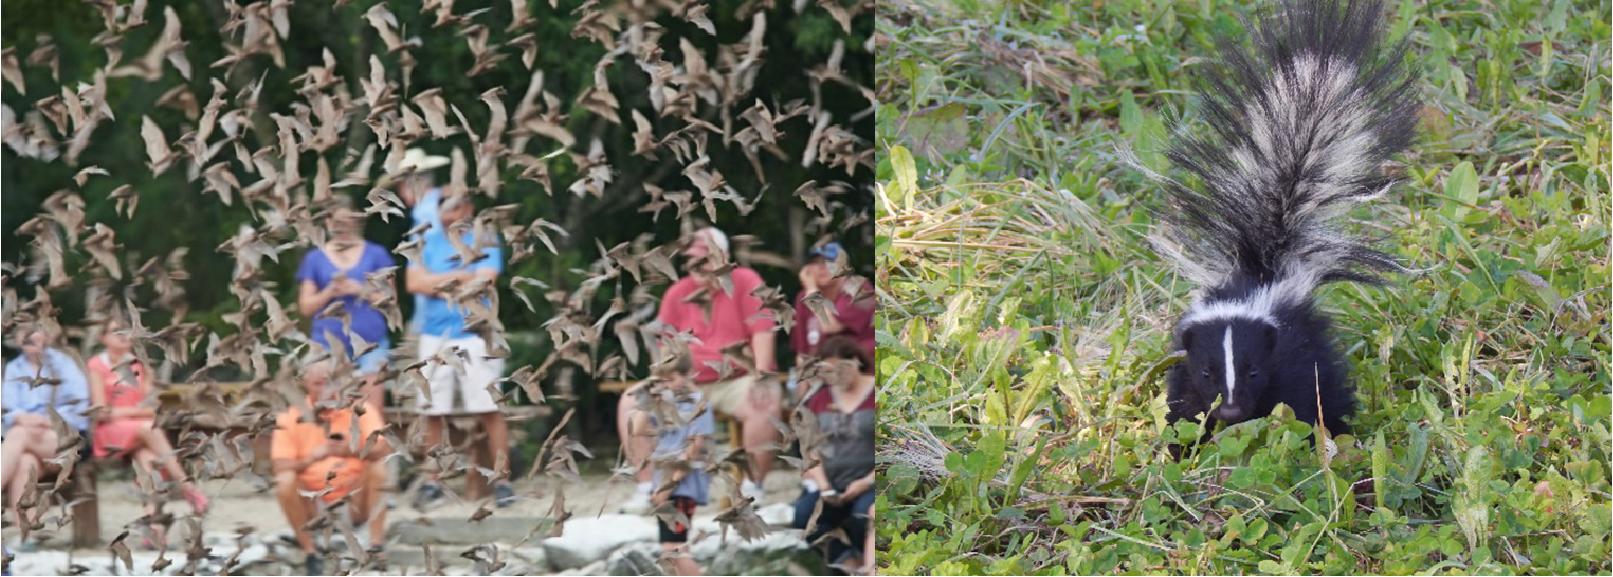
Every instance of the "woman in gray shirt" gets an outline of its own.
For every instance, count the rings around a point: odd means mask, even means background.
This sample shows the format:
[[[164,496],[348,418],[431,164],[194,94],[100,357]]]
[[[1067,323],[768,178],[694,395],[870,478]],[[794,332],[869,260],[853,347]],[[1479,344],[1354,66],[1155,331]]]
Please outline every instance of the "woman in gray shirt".
[[[871,361],[853,337],[837,334],[821,343],[816,374],[824,383],[804,401],[803,408],[817,419],[818,439],[803,439],[803,450],[810,460],[822,461],[803,475],[821,490],[805,494],[798,510],[797,524],[805,529],[811,512],[821,503],[815,530],[807,539],[813,541],[834,528],[844,529],[853,545],[863,544],[861,555],[853,548],[836,540],[830,543],[830,561],[854,574],[864,572],[873,565],[873,534],[870,530],[874,499],[875,423],[877,411]]]

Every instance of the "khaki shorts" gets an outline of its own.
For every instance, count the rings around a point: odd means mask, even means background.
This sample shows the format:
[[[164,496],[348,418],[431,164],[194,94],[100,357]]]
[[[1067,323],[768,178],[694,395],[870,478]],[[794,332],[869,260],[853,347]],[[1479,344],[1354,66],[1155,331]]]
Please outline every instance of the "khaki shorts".
[[[732,416],[744,404],[749,402],[749,396],[751,389],[757,385],[757,378],[753,375],[744,375],[728,380],[698,385],[702,393],[706,398],[710,406],[717,411]],[[769,388],[773,398],[778,399],[782,402],[782,389],[779,383],[775,379]]]

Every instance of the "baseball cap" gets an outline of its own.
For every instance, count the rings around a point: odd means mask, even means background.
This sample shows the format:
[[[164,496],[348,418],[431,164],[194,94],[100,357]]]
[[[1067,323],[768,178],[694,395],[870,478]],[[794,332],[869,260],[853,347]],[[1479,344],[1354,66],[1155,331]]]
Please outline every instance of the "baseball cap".
[[[817,257],[821,256],[828,260],[837,260],[842,249],[841,245],[837,242],[829,242],[814,248],[808,253],[808,258]]]

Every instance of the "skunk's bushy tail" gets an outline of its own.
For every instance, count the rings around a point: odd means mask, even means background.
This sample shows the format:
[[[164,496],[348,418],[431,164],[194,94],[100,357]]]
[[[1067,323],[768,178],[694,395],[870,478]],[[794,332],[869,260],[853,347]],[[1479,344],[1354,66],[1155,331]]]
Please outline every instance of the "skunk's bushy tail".
[[[1202,181],[1204,191],[1152,174],[1164,186],[1170,207],[1163,213],[1169,245],[1163,247],[1200,286],[1215,287],[1241,275],[1284,285],[1282,292],[1292,296],[1308,295],[1319,285],[1335,281],[1381,282],[1375,272],[1407,270],[1392,257],[1369,247],[1362,239],[1344,234],[1337,218],[1354,205],[1383,196],[1395,182],[1383,175],[1382,163],[1412,143],[1419,104],[1412,76],[1405,71],[1406,41],[1383,47],[1380,36],[1381,0],[1282,0],[1282,7],[1249,27],[1253,50],[1225,38],[1219,40],[1224,64],[1211,70],[1204,81],[1202,110],[1209,128],[1206,135],[1176,139],[1166,156]]]

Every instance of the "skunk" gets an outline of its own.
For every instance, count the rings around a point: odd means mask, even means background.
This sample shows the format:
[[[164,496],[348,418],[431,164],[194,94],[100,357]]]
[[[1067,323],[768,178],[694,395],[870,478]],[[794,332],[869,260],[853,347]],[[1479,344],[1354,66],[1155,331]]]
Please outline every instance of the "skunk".
[[[1187,356],[1167,374],[1170,422],[1207,415],[1206,434],[1216,421],[1232,424],[1268,415],[1280,402],[1291,407],[1297,418],[1315,425],[1320,418],[1330,434],[1347,433],[1355,401],[1344,356],[1330,335],[1331,320],[1316,308],[1313,293],[1322,285],[1337,281],[1383,284],[1380,272],[1415,272],[1342,229],[1339,218],[1353,206],[1383,197],[1396,182],[1380,169],[1390,157],[1411,145],[1419,106],[1413,77],[1404,68],[1408,42],[1384,46],[1378,30],[1382,5],[1378,0],[1284,0],[1281,8],[1250,27],[1253,51],[1221,37],[1222,66],[1207,73],[1201,107],[1209,130],[1204,135],[1178,137],[1165,156],[1196,178],[1199,189],[1141,168],[1163,190],[1167,209],[1157,212],[1165,234],[1153,238],[1156,249],[1202,289],[1176,327],[1174,345]]]

